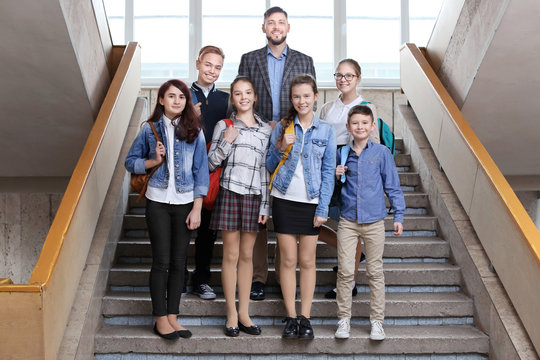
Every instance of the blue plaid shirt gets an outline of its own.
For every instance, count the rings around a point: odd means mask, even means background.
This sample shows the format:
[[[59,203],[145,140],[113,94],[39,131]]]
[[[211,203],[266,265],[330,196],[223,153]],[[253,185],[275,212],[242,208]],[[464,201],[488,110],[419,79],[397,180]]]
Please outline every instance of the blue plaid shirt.
[[[341,216],[350,221],[354,221],[359,224],[376,222],[384,218],[388,215],[386,208],[384,193],[386,194],[394,211],[394,222],[403,223],[405,208],[405,202],[394,160],[388,148],[383,145],[376,144],[369,140],[359,157],[351,147],[346,163],[347,168],[346,175],[346,180],[342,187],[341,198]]]

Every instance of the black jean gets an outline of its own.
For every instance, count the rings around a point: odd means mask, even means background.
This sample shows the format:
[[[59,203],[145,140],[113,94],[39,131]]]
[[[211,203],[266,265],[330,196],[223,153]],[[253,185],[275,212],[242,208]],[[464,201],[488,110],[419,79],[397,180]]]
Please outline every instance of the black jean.
[[[152,249],[152,265],[149,281],[153,312],[154,316],[164,316],[170,314],[179,314],[179,309],[181,293],[184,282],[184,270],[191,233],[185,222],[187,217],[193,206],[193,203],[182,205],[174,205],[156,202],[147,199],[146,212],[146,218]]]
[[[209,283],[210,273],[210,267],[213,255],[214,246],[217,236],[217,231],[209,229],[210,221],[212,212],[202,208],[201,215],[201,225],[198,229],[198,234],[195,243],[195,265],[196,265],[192,280],[194,286],[196,286]]]

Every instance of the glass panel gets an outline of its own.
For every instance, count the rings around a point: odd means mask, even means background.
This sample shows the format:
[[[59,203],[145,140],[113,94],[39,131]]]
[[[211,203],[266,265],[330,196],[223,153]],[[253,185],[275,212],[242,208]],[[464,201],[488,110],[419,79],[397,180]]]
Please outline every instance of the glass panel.
[[[292,1],[284,5],[278,1],[272,0],[271,6],[280,6],[288,13],[289,21],[291,28],[287,41],[290,47],[306,54],[313,58],[318,82],[332,82],[334,69],[333,60],[333,46],[334,42],[333,15],[334,12],[333,1],[323,0],[302,0]]]
[[[430,37],[439,12],[441,8],[443,0],[409,0],[410,31],[410,42],[414,43],[419,46],[426,46]]]
[[[382,0],[378,1],[362,0],[347,0],[347,56],[357,60],[362,67],[362,76],[366,78],[387,79],[399,79],[399,51],[401,39],[400,12],[401,0]]]
[[[245,53],[262,47],[267,43],[261,28],[263,21],[263,16],[265,9],[265,0],[259,0],[253,1],[233,0],[227,1],[225,7],[222,0],[204,0],[202,4],[203,19],[202,20],[202,46],[213,45],[221,47],[225,54],[225,58],[223,70],[218,81],[221,82],[230,82],[237,76],[241,56]]]
[[[113,0],[104,0],[104,5],[108,21],[113,44],[116,45],[125,45],[125,33],[124,29],[125,25],[125,1]]]
[[[189,24],[189,0],[156,0],[152,1],[134,0],[134,40],[139,42],[141,46],[142,78],[188,78]]]

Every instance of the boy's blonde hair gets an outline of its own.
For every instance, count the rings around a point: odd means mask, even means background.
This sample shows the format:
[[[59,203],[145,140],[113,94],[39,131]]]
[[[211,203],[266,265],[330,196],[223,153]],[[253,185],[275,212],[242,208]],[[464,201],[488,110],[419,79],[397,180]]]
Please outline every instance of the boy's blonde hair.
[[[210,45],[208,45],[201,48],[198,55],[198,60],[201,61],[201,60],[206,54],[213,53],[221,56],[224,61],[225,56],[223,50],[220,48],[216,46]]]

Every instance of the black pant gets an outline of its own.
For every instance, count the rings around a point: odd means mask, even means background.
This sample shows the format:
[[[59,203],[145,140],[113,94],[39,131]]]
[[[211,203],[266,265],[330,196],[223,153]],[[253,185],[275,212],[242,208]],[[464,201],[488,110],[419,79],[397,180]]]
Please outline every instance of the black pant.
[[[191,233],[185,222],[187,217],[193,206],[193,203],[182,205],[174,205],[156,202],[147,199],[146,212],[146,218],[152,249],[152,266],[149,280],[153,311],[154,316],[164,316],[170,314],[179,314],[179,308],[181,293],[184,282],[184,270]]]
[[[201,225],[198,230],[198,234],[195,243],[195,262],[196,266],[195,271],[193,274],[193,285],[196,286],[209,283],[210,273],[210,267],[213,255],[214,244],[217,237],[217,231],[209,229],[209,226],[212,212],[203,208],[201,214]]]

